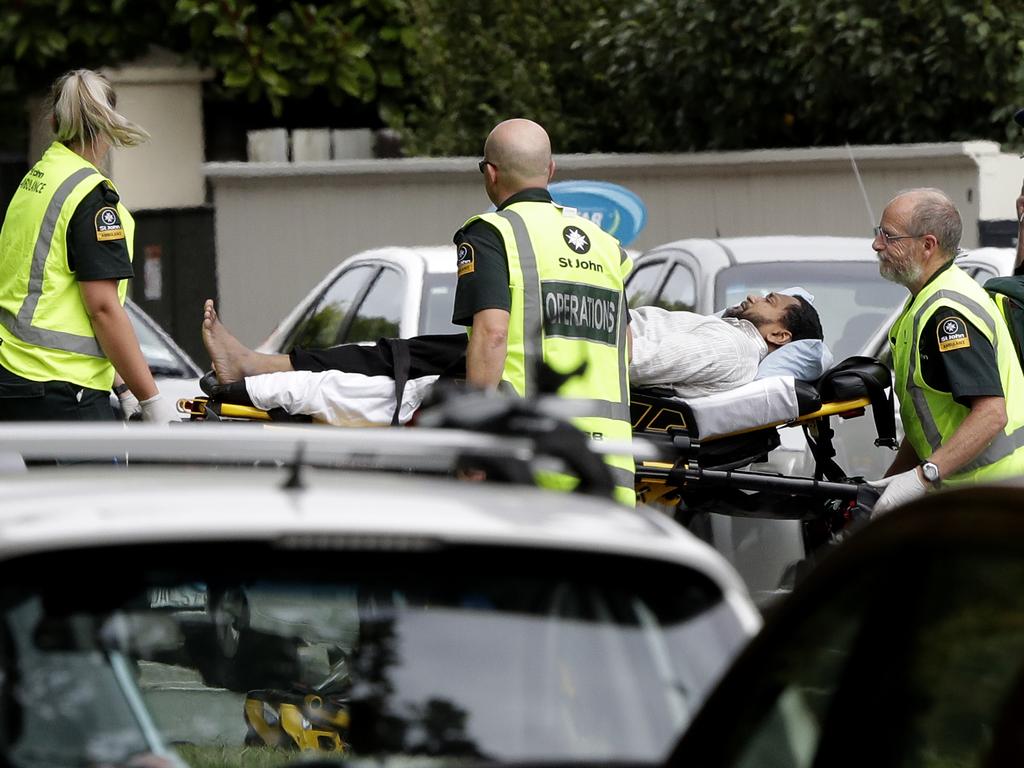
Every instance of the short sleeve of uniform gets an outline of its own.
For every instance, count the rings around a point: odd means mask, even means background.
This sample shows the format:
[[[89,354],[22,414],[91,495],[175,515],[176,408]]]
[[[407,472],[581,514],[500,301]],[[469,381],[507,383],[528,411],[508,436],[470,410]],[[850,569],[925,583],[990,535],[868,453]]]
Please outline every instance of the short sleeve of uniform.
[[[134,274],[128,250],[123,224],[117,209],[119,198],[117,193],[103,182],[87,194],[71,216],[67,231],[68,266],[80,281],[132,278]]]
[[[458,273],[452,321],[455,325],[472,326],[474,314],[482,310],[494,308],[510,311],[511,307],[508,264],[503,241],[498,232],[487,222],[477,219],[454,235]]]
[[[922,332],[920,343],[922,375],[926,383],[935,389],[951,393],[957,403],[967,406],[971,397],[1004,396],[994,347],[978,328],[956,310],[943,307],[933,313]]]

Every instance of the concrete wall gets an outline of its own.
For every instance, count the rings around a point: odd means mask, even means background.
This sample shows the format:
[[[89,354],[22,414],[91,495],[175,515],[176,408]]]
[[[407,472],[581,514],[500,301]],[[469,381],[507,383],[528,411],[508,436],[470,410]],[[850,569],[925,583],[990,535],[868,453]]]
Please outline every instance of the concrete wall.
[[[556,156],[556,180],[585,179],[617,182],[636,192],[648,207],[648,224],[632,247],[642,250],[677,238],[781,234],[868,235],[886,202],[901,188],[934,185],[950,193],[964,217],[964,247],[977,245],[979,219],[1011,219],[1024,170],[1024,160],[1004,153],[992,142],[963,143],[856,147],[665,155]],[[207,164],[204,170],[214,189],[219,296],[225,319],[244,343],[259,344],[303,295],[331,268],[351,254],[381,245],[445,244],[465,219],[489,206],[474,158],[412,159],[317,162]],[[870,217],[851,166],[850,152],[856,160],[873,213]]]

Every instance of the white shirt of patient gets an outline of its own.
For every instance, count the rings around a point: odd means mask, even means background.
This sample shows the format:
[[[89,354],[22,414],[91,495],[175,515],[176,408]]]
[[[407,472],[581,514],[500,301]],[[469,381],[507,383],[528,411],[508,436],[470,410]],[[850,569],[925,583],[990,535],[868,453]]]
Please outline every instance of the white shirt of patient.
[[[631,386],[669,386],[678,398],[698,397],[735,388],[753,381],[760,362],[768,353],[767,344],[755,326],[747,320],[704,315],[682,311],[670,311],[657,307],[647,306],[630,310],[633,341],[629,374]]]

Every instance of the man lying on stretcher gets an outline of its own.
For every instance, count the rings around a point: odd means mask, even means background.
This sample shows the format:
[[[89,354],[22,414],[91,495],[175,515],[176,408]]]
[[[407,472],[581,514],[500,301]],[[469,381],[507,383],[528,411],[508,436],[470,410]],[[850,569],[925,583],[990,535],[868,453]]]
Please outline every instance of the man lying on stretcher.
[[[417,337],[409,340],[383,340],[375,347],[349,344],[322,350],[295,349],[289,354],[261,354],[244,346],[221,324],[212,301],[206,300],[201,334],[221,385],[242,381],[251,402],[263,410],[278,407],[292,414],[305,414],[332,424],[356,426],[408,421],[428,387],[441,376],[457,378],[464,372],[466,336],[462,334]],[[817,311],[804,297],[772,292],[766,296],[753,295],[722,313],[721,317],[650,307],[630,309],[631,350],[630,385],[671,387],[678,397],[696,397],[736,388],[753,380],[764,357],[795,340],[822,340],[822,331]],[[401,406],[396,410],[395,370],[400,347],[404,380]]]

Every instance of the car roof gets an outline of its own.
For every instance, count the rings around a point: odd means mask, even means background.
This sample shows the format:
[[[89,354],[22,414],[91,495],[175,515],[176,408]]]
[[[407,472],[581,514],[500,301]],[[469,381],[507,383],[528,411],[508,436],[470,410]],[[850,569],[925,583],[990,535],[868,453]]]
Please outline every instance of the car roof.
[[[683,239],[657,246],[643,253],[638,259],[644,260],[676,251],[689,251],[703,264],[714,265],[719,269],[734,264],[786,261],[877,261],[869,238],[783,235],[710,239],[702,238]]]
[[[0,516],[0,558],[22,551],[111,543],[117,544],[209,539],[270,540],[293,536],[384,536],[449,542],[580,550],[650,557],[713,571],[719,581],[731,583],[733,578],[707,555],[704,546],[656,512],[631,510],[609,501],[524,487],[513,488],[383,472],[304,468],[301,489],[285,489],[289,469],[219,468],[212,470],[164,466],[124,467],[99,472],[93,464],[85,468],[37,469],[0,479],[5,501]]]
[[[455,245],[445,246],[390,246],[371,249],[354,254],[342,262],[339,266],[352,264],[362,260],[383,260],[405,265],[418,262],[424,265],[426,272],[430,274],[439,273],[444,274],[456,272]]]
[[[284,537],[378,537],[578,551],[650,558],[695,568],[711,577],[727,595],[746,594],[740,578],[719,555],[660,512],[628,509],[605,497],[548,491],[529,486],[464,482],[442,477],[408,474],[407,467],[437,469],[445,455],[511,455],[524,450],[525,440],[453,430],[335,429],[307,425],[263,429],[254,425],[183,425],[172,428],[155,425],[41,425],[0,427],[0,458],[20,451],[27,459],[52,454],[70,460],[127,454],[129,467],[113,463],[46,467],[0,472],[0,560],[24,553],[85,546],[213,540],[275,540]],[[289,457],[300,469],[279,466],[273,457]],[[398,467],[398,471],[366,471],[366,467]],[[324,468],[324,463],[347,464],[351,469]]]

